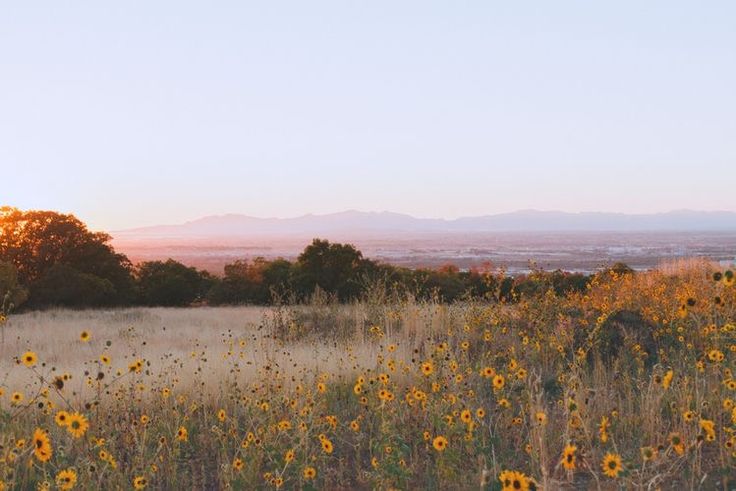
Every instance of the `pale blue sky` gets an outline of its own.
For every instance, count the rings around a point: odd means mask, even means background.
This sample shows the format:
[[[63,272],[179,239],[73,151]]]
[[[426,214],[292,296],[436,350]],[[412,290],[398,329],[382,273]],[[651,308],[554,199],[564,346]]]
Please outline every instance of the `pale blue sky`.
[[[75,213],[96,228],[114,229],[156,223],[174,223],[208,214],[243,213],[258,216],[291,216],[353,209],[398,211],[425,217],[457,217],[532,208],[577,211],[651,212],[682,208],[736,210],[736,2],[648,1],[367,1],[223,2],[153,1],[6,2],[0,9],[0,202],[24,208],[52,208]]]

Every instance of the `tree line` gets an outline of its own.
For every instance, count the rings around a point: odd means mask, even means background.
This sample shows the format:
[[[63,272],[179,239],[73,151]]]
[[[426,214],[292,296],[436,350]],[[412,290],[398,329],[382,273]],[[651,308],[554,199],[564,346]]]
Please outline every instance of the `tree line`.
[[[295,260],[258,258],[238,260],[225,266],[223,275],[216,275],[187,266],[175,260],[149,261],[134,265],[126,256],[113,250],[108,234],[90,231],[84,223],[72,215],[48,211],[25,211],[4,206],[0,210],[0,301],[15,308],[35,309],[56,306],[77,308],[139,305],[158,306],[269,304],[276,302],[307,302],[317,290],[341,302],[359,300],[378,291],[399,297],[409,295],[422,299],[433,298],[449,302],[471,298],[511,302],[522,296],[554,291],[558,295],[585,289],[591,277],[580,273],[534,271],[528,274],[513,276],[481,269],[462,271],[452,265],[434,269],[410,269],[382,263],[366,258],[352,245],[314,239]]]

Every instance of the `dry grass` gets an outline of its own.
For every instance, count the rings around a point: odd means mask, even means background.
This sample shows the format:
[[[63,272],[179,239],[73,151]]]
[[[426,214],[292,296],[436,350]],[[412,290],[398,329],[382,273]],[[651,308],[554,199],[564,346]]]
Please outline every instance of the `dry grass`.
[[[258,367],[269,365],[276,367],[296,366],[310,374],[326,373],[336,376],[349,377],[374,366],[380,347],[365,336],[366,310],[363,306],[332,306],[338,313],[331,318],[328,313],[326,322],[335,321],[334,316],[341,317],[340,337],[329,331],[337,326],[329,326],[319,335],[306,336],[288,342],[288,350],[284,349],[286,343],[272,335],[278,317],[287,316],[282,322],[294,322],[299,313],[310,308],[244,307],[140,308],[109,310],[53,310],[21,314],[13,317],[4,329],[5,341],[0,359],[0,386],[32,388],[38,378],[15,360],[18,354],[31,350],[47,365],[65,373],[76,374],[97,370],[97,359],[100,353],[108,353],[116,366],[126,367],[130,361],[140,358],[147,360],[178,360],[176,375],[181,381],[180,390],[191,390],[196,378],[197,390],[213,396],[221,390],[219,383],[230,375],[231,367],[228,363],[201,363],[202,356],[214,361],[224,359],[233,349],[232,342],[245,341],[251,349],[245,350],[238,379],[246,383],[259,380]],[[445,319],[447,306],[419,307],[408,307],[406,318],[413,338],[440,328]],[[74,388],[77,400],[84,400],[94,388],[86,385],[81,377],[69,388]],[[404,343],[398,354],[406,357],[417,343]],[[93,334],[88,342],[80,343],[80,333],[85,330]],[[386,343],[398,342],[390,331],[391,322],[385,322],[389,327]],[[349,356],[343,342],[335,338],[350,338]]]
[[[736,436],[736,288],[706,263],[687,263],[644,274],[598,277],[586,293],[563,298],[550,294],[525,299],[514,305],[475,303],[448,305],[424,303],[337,305],[321,302],[309,306],[258,308],[134,309],[107,311],[53,311],[12,316],[4,328],[5,339],[0,366],[0,482],[22,489],[68,484],[63,477],[74,475],[78,489],[129,488],[135,485],[166,489],[373,489],[494,489],[507,488],[584,489],[733,488]],[[60,410],[87,417],[90,428],[75,432],[68,424],[55,422]],[[47,432],[54,455],[39,455],[32,439],[41,430]],[[569,470],[563,464],[564,451],[575,453]],[[622,459],[607,476],[603,464]],[[53,381],[62,374],[72,375],[61,385]],[[80,340],[82,330],[92,334],[88,341]],[[24,395],[22,401],[11,400],[14,392]],[[26,350],[34,354],[23,363]],[[109,355],[109,366],[99,359]]]

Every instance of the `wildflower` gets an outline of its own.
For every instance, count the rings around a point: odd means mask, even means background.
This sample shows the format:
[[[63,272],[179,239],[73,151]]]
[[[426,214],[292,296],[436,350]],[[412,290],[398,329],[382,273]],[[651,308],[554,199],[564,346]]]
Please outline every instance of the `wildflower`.
[[[693,420],[695,416],[695,412],[690,410],[683,412],[683,417],[684,421],[689,422],[693,421]]]
[[[99,356],[99,358],[102,363],[106,365],[110,365],[111,361],[111,360],[110,356],[104,354]]]
[[[438,436],[434,438],[433,442],[433,446],[435,450],[440,451],[440,452],[445,450],[448,444],[448,443],[447,439],[443,436]]]
[[[14,392],[11,396],[11,400],[12,404],[16,405],[21,403],[23,401],[24,397],[22,393],[18,392]]]
[[[714,441],[716,437],[715,430],[715,425],[714,421],[705,419],[701,419],[699,423],[701,429],[704,433],[707,441]]]
[[[324,452],[330,455],[333,451],[333,445],[331,441],[325,437],[321,439],[321,444]]]
[[[224,409],[220,409],[217,414],[217,417],[220,422],[224,422],[227,418],[227,417],[226,413]]]
[[[546,414],[542,411],[538,411],[535,416],[535,418],[538,424],[542,425],[546,424],[547,418]]]
[[[607,476],[613,478],[617,478],[619,474],[623,469],[621,457],[617,454],[608,452],[603,459],[602,464],[603,473]]]
[[[724,273],[723,277],[723,281],[724,285],[729,286],[733,286],[736,282],[736,275],[733,271],[729,270],[728,270]]]
[[[67,425],[67,430],[73,437],[78,438],[82,437],[89,428],[89,424],[87,418],[82,414],[76,412],[69,415],[69,421]]]
[[[69,468],[70,469],[63,470],[58,473],[55,478],[58,488],[62,490],[68,490],[72,489],[76,485],[77,479],[77,474],[73,469]]]
[[[303,475],[304,479],[308,480],[312,480],[316,478],[317,472],[315,468],[310,466],[306,466],[303,471]]]
[[[432,374],[434,370],[433,364],[429,361],[422,363],[421,368],[423,375],[428,376]]]
[[[521,472],[507,470],[502,472],[499,476],[499,479],[502,485],[502,491],[517,491],[519,490],[526,491],[530,489],[530,479]]]
[[[503,375],[498,374],[493,377],[493,382],[492,380],[493,387],[495,390],[499,390],[503,388],[505,384],[505,380],[503,376]]]
[[[88,331],[84,330],[80,333],[80,340],[83,342],[87,342],[91,339],[91,335]]]
[[[460,417],[461,421],[462,421],[467,424],[471,422],[472,420],[472,414],[470,410],[466,409],[461,412]]]
[[[136,476],[133,480],[133,485],[134,489],[139,490],[145,489],[147,485],[147,480],[145,477],[141,476]]]
[[[645,446],[640,449],[641,455],[644,462],[648,462],[653,460],[656,458],[657,454],[657,449],[653,447],[649,446]]]
[[[188,433],[187,429],[183,426],[182,426],[178,429],[177,434],[177,440],[180,441],[184,442],[188,441]]]
[[[139,359],[129,364],[128,368],[130,373],[131,372],[139,373],[142,371],[143,365],[143,360]]]
[[[243,460],[239,458],[235,458],[233,461],[232,465],[233,469],[237,471],[241,471],[244,466],[244,464]]]
[[[564,448],[563,453],[562,464],[565,469],[570,470],[574,470],[576,466],[576,456],[577,446],[569,444]]]
[[[68,412],[62,410],[62,411],[57,412],[57,413],[54,418],[57,425],[61,427],[65,427],[68,426],[69,422],[69,413],[66,413]]]
[[[666,390],[670,387],[674,374],[674,370],[668,370],[664,376],[662,382],[662,387]]]
[[[284,458],[285,463],[289,463],[294,460],[295,454],[294,450],[289,449],[286,453],[285,453]]]
[[[604,415],[601,420],[601,422],[599,426],[599,434],[601,442],[606,443],[608,439],[608,434],[607,430],[610,425],[608,418]]]
[[[28,351],[22,355],[21,359],[24,365],[28,367],[32,367],[36,365],[37,361],[37,356],[34,352],[30,351]]]
[[[723,353],[720,350],[714,349],[710,351],[709,350],[708,357],[710,361],[715,363],[719,363],[723,361],[725,357]]]
[[[679,455],[683,455],[685,450],[685,446],[679,433],[671,433],[669,437],[669,442],[675,452]]]
[[[38,428],[34,431],[33,438],[33,448],[34,456],[41,462],[46,462],[50,459],[53,452],[50,440],[47,432],[42,429]]]

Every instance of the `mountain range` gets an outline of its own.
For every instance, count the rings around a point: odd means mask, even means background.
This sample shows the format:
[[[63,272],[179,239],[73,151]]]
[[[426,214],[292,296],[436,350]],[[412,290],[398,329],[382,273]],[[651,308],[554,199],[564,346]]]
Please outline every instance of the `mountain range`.
[[[736,232],[736,212],[682,210],[652,214],[635,214],[592,212],[572,213],[553,211],[524,210],[508,213],[451,219],[417,218],[409,215],[391,212],[365,212],[351,210],[337,213],[318,215],[309,214],[293,218],[260,218],[237,214],[209,216],[181,224],[154,226],[117,231],[111,234],[117,239],[200,239],[278,236],[276,237],[315,237],[333,234],[346,234],[386,236],[403,233],[422,234],[452,234],[494,232],[602,232],[713,231]]]

